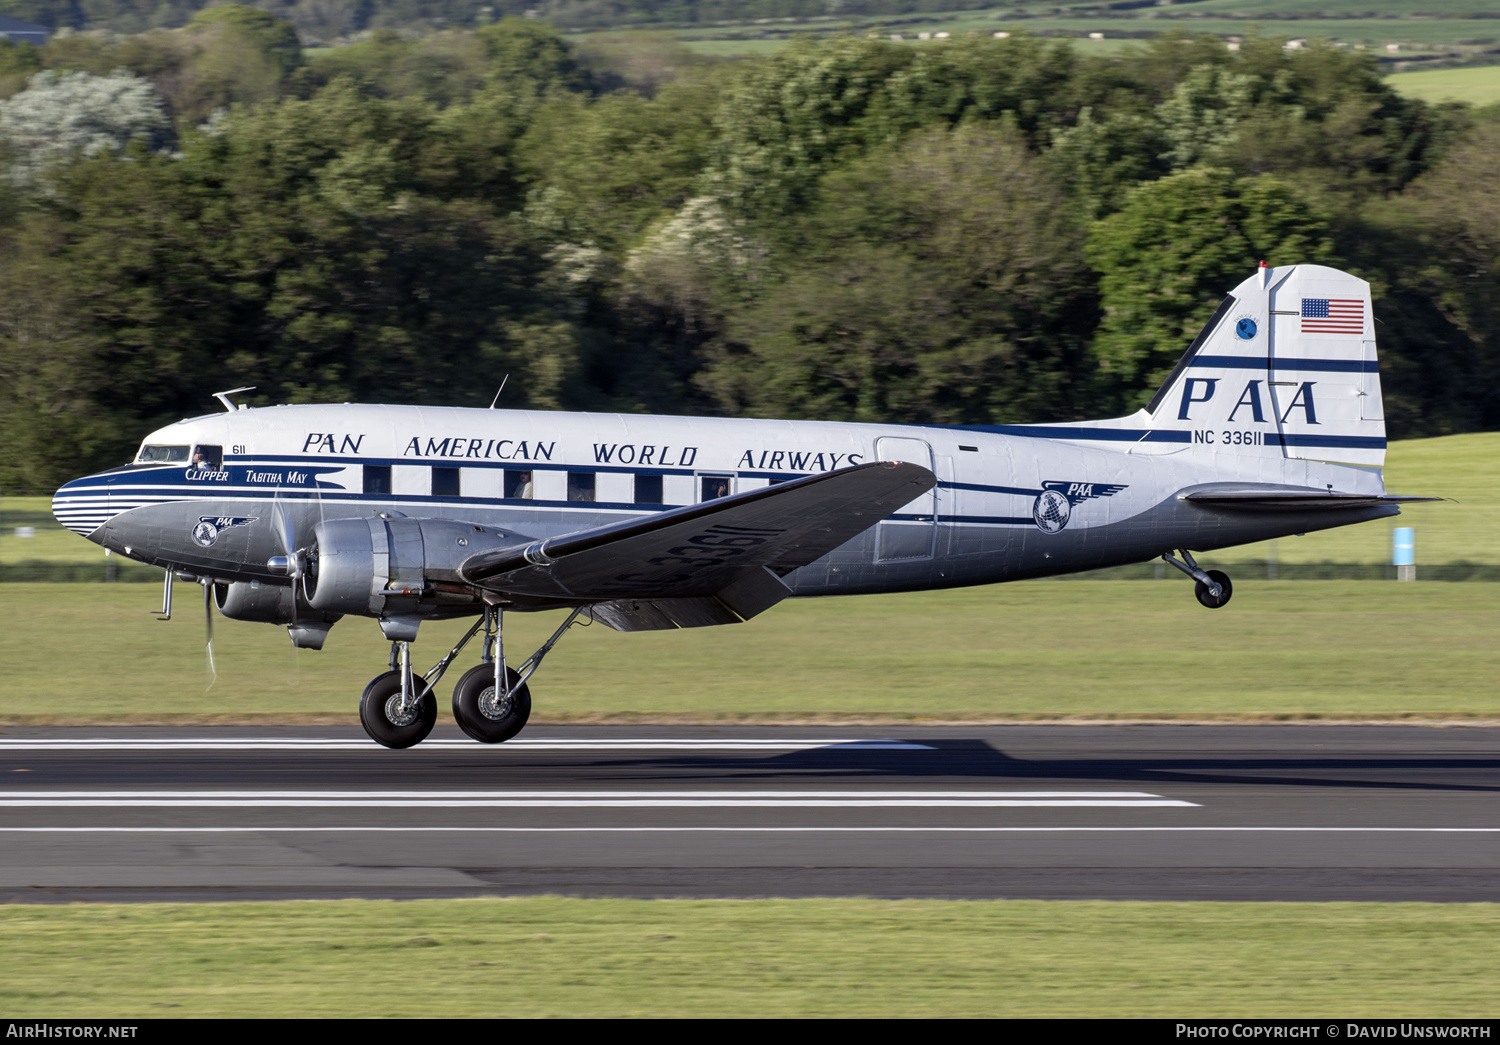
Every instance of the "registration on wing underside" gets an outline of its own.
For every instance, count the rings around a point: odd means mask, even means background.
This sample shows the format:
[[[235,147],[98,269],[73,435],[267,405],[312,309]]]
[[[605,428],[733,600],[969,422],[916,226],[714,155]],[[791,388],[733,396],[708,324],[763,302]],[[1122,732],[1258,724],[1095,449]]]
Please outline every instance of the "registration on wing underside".
[[[629,521],[515,548],[483,553],[467,560],[460,571],[468,582],[506,594],[610,604],[596,607],[596,617],[625,631],[731,623],[758,614],[790,593],[779,577],[822,557],[929,490],[937,483],[931,470],[907,463],[873,462]]]

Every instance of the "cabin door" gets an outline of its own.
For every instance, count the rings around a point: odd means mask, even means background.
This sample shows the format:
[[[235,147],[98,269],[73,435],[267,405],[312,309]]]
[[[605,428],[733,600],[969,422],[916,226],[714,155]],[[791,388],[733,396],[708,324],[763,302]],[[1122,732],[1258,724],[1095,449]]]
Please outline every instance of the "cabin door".
[[[937,493],[936,489],[925,493],[898,510],[887,520],[877,525],[875,562],[928,559],[932,558],[936,533]],[[879,460],[914,463],[935,471],[932,449],[926,441],[908,437],[884,437],[876,441],[876,452]]]

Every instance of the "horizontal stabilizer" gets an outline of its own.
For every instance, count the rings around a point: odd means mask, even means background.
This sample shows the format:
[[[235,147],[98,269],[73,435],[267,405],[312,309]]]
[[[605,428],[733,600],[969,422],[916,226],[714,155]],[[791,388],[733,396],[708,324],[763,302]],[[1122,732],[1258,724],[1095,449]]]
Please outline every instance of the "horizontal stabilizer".
[[[1267,484],[1215,484],[1178,495],[1181,499],[1200,506],[1234,510],[1264,512],[1324,510],[1345,510],[1378,506],[1442,500],[1432,497],[1338,492],[1334,490]]]
[[[934,473],[918,464],[872,462],[702,503],[517,547],[482,552],[465,561],[460,572],[465,581],[495,592],[599,605],[598,618],[624,631],[724,623],[753,616],[789,593],[779,577],[819,559],[934,487]]]

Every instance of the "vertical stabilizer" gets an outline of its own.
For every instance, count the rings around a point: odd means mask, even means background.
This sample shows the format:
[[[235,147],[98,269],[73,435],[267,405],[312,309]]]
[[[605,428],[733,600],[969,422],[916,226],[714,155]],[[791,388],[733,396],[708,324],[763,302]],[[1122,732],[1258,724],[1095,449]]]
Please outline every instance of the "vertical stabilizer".
[[[1324,266],[1302,265],[1262,270],[1239,285],[1224,301],[1146,409],[1151,433],[1182,433],[1194,449],[1383,466],[1386,445],[1369,284],[1351,275]]]

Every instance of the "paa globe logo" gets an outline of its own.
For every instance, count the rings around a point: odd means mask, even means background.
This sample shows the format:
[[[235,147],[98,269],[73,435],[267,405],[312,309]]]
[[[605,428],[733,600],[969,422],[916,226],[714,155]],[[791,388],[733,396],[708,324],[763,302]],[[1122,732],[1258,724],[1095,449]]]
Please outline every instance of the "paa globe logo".
[[[213,545],[222,531],[228,528],[256,521],[254,517],[201,517],[192,530],[192,539],[198,545],[206,548]]]
[[[1235,332],[1237,338],[1246,341],[1253,340],[1258,332],[1258,326],[1255,320],[1249,317],[1240,317],[1236,323]]]
[[[1123,485],[1058,481],[1043,482],[1043,489],[1035,500],[1032,513],[1035,524],[1045,533],[1058,533],[1068,525],[1073,508],[1085,500],[1111,496],[1127,488]]]

